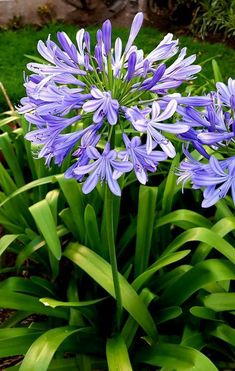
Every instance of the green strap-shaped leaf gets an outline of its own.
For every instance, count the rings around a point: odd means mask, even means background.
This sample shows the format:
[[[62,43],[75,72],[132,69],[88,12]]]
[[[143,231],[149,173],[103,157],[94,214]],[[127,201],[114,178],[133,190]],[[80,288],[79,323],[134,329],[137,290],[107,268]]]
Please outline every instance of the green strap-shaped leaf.
[[[171,306],[173,307],[164,308],[164,309],[159,311],[158,313],[157,324],[163,323],[175,318],[179,317],[182,313],[182,309],[178,306]]]
[[[204,242],[218,251],[232,262],[235,263],[235,250],[233,246],[221,237],[216,233],[211,230],[204,228],[193,228],[186,231],[181,234],[175,238],[173,242],[164,250],[163,256],[167,255],[171,252],[178,250],[182,246],[187,243],[191,241],[197,241]]]
[[[22,197],[19,197],[19,198],[12,200],[7,209],[3,208],[5,215],[11,222],[15,222],[19,224],[22,224],[25,228],[29,223],[30,225],[30,220],[28,220],[27,217],[30,217],[27,207],[25,205],[25,199],[24,201]],[[17,187],[13,180],[6,169],[4,167],[0,162],[0,183],[1,189],[4,193],[5,195],[1,194],[1,201],[0,208],[1,210],[4,203],[5,205],[6,200],[10,199],[12,193],[16,192],[17,188]],[[19,210],[17,214],[16,215],[15,210]],[[27,224],[26,219],[28,222]],[[10,196],[8,197],[5,196]]]
[[[225,260],[211,259],[202,262],[193,267],[187,272],[182,275],[179,279],[174,282],[168,287],[160,298],[160,302],[165,306],[176,305],[180,305],[187,299],[196,291],[210,283],[219,281],[228,280],[235,280],[235,275],[234,264]]]
[[[52,361],[49,366],[48,370],[51,371],[78,371],[78,362],[77,357],[72,357],[74,358],[57,358],[53,360]],[[85,369],[84,371],[86,371]]]
[[[58,204],[58,199],[60,192],[60,190],[59,189],[55,189],[47,193],[46,197],[45,197],[48,203],[52,213],[54,219],[56,224],[57,224],[57,220],[58,212],[57,214]]]
[[[0,148],[2,151],[4,155],[4,157],[8,165],[12,172],[12,175],[18,187],[22,186],[24,184],[24,180],[22,171],[17,158],[13,149],[13,146],[9,137],[8,133],[4,133],[0,135]]]
[[[217,234],[222,238],[232,231],[234,231],[235,229],[235,217],[233,216],[228,216],[226,217],[221,219],[210,229]],[[195,264],[205,259],[208,255],[213,247],[212,246],[207,244],[208,243],[200,243],[193,255],[192,260],[192,264]]]
[[[128,348],[130,347],[132,343],[138,329],[138,323],[134,320],[132,316],[129,316],[124,326],[123,327],[121,334],[124,340],[127,347]],[[140,293],[140,297],[141,299],[147,307],[156,297],[157,296],[150,291],[151,290],[144,288]]]
[[[234,347],[235,347],[235,329],[225,324],[219,324],[216,329],[210,332],[211,335],[216,337],[226,342]]]
[[[36,282],[34,282],[30,277],[30,279],[19,277],[10,277],[3,280],[5,281],[0,282],[0,288],[5,290],[9,290],[22,293],[29,294],[40,297],[51,294],[51,285],[49,281],[44,280],[44,286],[40,285]],[[55,294],[55,286],[54,289],[52,293],[53,297]]]
[[[204,338],[203,340],[203,335],[201,331],[194,328],[193,328],[186,323],[184,326],[181,341],[181,345],[190,347],[196,349],[200,350],[201,349],[206,345],[205,342]]]
[[[68,311],[63,308],[54,309],[46,307],[41,303],[40,303],[38,298],[30,295],[14,292],[10,290],[4,289],[0,289],[0,307],[3,308],[16,310],[25,311],[37,314],[41,314],[59,318],[68,319]]]
[[[5,236],[1,237],[0,242],[0,257],[3,253],[13,241],[15,241],[19,235],[11,234],[9,235],[3,235]]]
[[[1,289],[24,293],[29,294],[40,297],[51,294],[50,293],[50,289],[49,291],[45,286],[43,287],[37,284],[30,279],[26,279],[21,277],[9,277],[0,283],[0,287]]]
[[[208,320],[219,321],[217,320],[216,319],[216,313],[212,310],[208,308],[198,306],[194,306],[190,308],[190,313],[196,317]]]
[[[85,209],[84,216],[84,221],[87,234],[87,238],[89,243],[90,248],[98,253],[102,250],[101,242],[98,225],[96,214],[94,209],[92,205],[88,204]]]
[[[161,343],[145,349],[138,354],[137,361],[160,367],[164,367],[170,370],[185,371],[218,371],[215,365],[203,354],[197,350],[189,347],[176,344],[165,343]]]
[[[172,160],[170,169],[167,176],[163,194],[162,199],[162,210],[163,214],[166,214],[170,212],[172,208],[172,204],[173,202],[175,191],[177,188],[177,177],[175,173],[175,169],[178,168],[179,162],[179,154],[177,154],[173,160]]]
[[[212,61],[212,66],[214,77],[215,83],[219,82],[223,82],[223,78],[218,64],[216,60],[214,58]]]
[[[84,195],[81,190],[81,184],[79,184],[76,180],[72,179],[66,179],[63,177],[59,177],[58,180],[61,189],[67,201],[72,213],[74,222],[76,225],[78,232],[80,240],[80,241],[84,241],[85,239],[84,216]]]
[[[0,329],[0,357],[6,357],[20,355],[25,354],[32,343],[36,338],[42,334],[42,330],[35,329],[21,328],[8,328],[4,329]]]
[[[216,312],[227,311],[231,311],[235,310],[235,293],[213,293],[203,298],[203,302],[206,307],[211,309]]]
[[[15,115],[9,117],[7,117],[3,119],[0,120],[0,127],[1,127],[10,123],[19,119],[19,116]]]
[[[20,194],[30,190],[41,185],[42,185],[55,182],[56,181],[62,177],[64,175],[58,174],[60,175],[55,175],[49,176],[35,180],[23,186],[16,190],[12,190],[12,194],[8,197],[2,202],[0,204],[0,208],[8,202],[13,198]]]
[[[64,255],[71,260],[89,275],[112,296],[115,297],[115,292],[112,277],[112,273],[110,264],[88,248],[77,243],[69,245],[65,250]],[[121,274],[119,274],[119,280],[122,299],[123,306],[152,339],[156,339],[157,336],[156,331],[155,324],[147,308],[136,292]]]
[[[180,260],[189,254],[190,250],[185,250],[183,251],[174,253],[168,256],[159,259],[148,269],[141,274],[133,281],[132,285],[135,290],[138,290],[145,285],[150,278],[160,269],[168,265]]]
[[[61,257],[61,248],[60,241],[58,237],[55,222],[50,208],[47,201],[46,200],[42,200],[35,204],[30,207],[29,209],[34,219],[40,233],[41,233],[45,240],[49,249],[54,256],[58,261]]]
[[[121,335],[117,335],[117,336],[107,340],[106,349],[106,353],[109,371],[132,371],[132,369],[127,349],[125,342]]]
[[[82,330],[82,329],[75,328],[70,326],[63,326],[65,327],[60,327],[52,329],[46,332],[37,339],[31,346],[25,356],[20,368],[20,371],[46,371],[54,355],[58,348],[63,342],[66,338]]]
[[[157,219],[156,221],[155,228],[163,226],[170,223],[171,224],[179,225],[179,227],[182,223],[185,223],[185,229],[192,228],[193,226],[198,227],[202,227],[209,228],[211,227],[211,223],[208,219],[201,215],[193,211],[185,209],[181,209],[181,210],[174,211]]]
[[[24,246],[18,254],[16,260],[16,268],[19,269],[26,259],[30,258],[33,253],[35,260],[40,259],[40,263],[44,264],[45,265],[48,263],[34,253],[42,247],[45,246],[46,242],[41,236],[37,236],[32,240],[28,243],[28,244]],[[68,230],[63,226],[57,226],[57,233],[58,237],[62,237],[68,233]]]
[[[45,305],[53,308],[60,307],[76,307],[80,308],[93,305],[98,303],[104,300],[105,298],[98,299],[94,300],[85,301],[77,302],[65,302],[57,300],[50,298],[42,298],[38,300]]]
[[[149,257],[152,239],[152,234],[154,222],[155,209],[157,193],[157,188],[144,186],[141,185],[139,189],[138,213],[137,218],[136,244],[136,248],[134,260],[135,276],[137,276],[143,272],[147,268],[148,264]]]
[[[73,219],[72,213],[70,209],[71,208],[64,208],[59,214],[59,215],[62,220],[64,224],[71,233],[72,233],[76,240],[80,239],[79,238],[79,236],[76,225]]]

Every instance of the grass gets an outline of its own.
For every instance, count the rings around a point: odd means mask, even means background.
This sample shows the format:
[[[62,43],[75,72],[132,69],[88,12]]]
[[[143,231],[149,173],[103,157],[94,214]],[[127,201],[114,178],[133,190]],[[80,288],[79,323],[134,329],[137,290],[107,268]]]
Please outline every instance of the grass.
[[[73,39],[78,28],[74,25],[62,24],[57,23],[46,26],[39,30],[32,27],[27,27],[17,31],[0,31],[0,80],[4,85],[10,98],[14,104],[18,104],[21,97],[25,95],[25,91],[23,85],[23,71],[27,71],[26,65],[30,60],[24,55],[28,54],[33,55],[37,55],[36,45],[39,39],[46,40],[49,33],[54,41],[56,38],[56,32],[63,29]],[[212,75],[211,59],[214,58],[218,61],[222,74],[225,80],[230,76],[235,78],[234,66],[235,64],[235,51],[222,43],[210,44],[204,41],[199,41],[191,37],[185,36],[179,36],[181,46],[187,46],[189,54],[196,53],[198,57],[196,62],[203,65],[203,75],[208,78],[212,78],[213,74]],[[137,46],[143,49],[145,53],[150,52],[159,42],[163,38],[164,34],[155,29],[145,28],[141,30],[136,42]],[[114,37],[120,36],[124,41],[127,37],[128,29],[116,29],[113,31]],[[7,107],[6,103],[2,95],[0,95],[0,111],[4,111]],[[95,40],[96,29],[90,28],[93,40]],[[203,78],[199,77],[197,84],[203,83]]]

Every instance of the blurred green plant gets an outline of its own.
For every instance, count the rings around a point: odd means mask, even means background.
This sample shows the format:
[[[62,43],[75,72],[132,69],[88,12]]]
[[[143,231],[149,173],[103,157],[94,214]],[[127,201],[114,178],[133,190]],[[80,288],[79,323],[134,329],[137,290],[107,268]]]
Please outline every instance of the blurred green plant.
[[[191,8],[192,14],[192,18],[191,22],[190,27],[193,33],[198,33],[203,39],[210,33],[214,34],[218,33],[222,33],[225,38],[232,38],[235,34],[235,0],[193,0],[191,3],[195,5]],[[189,6],[189,2],[185,0],[176,0],[176,9],[178,5],[184,5],[187,7]]]

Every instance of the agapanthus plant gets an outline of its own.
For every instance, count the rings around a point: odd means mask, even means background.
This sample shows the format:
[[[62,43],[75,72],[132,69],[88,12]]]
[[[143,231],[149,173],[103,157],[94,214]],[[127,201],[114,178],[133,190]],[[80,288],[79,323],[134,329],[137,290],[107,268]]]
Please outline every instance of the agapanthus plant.
[[[231,189],[233,201],[235,204],[235,80],[230,78],[227,85],[223,83],[216,83],[217,92],[211,92],[212,102],[203,110],[199,110],[192,107],[181,108],[180,111],[183,117],[181,123],[187,125],[191,126],[190,130],[186,133],[180,135],[182,139],[186,140],[192,143],[201,156],[201,160],[198,161],[185,150],[186,158],[181,164],[179,174],[179,182],[183,181],[183,185],[186,180],[190,180],[195,189],[202,188],[204,199],[202,203],[202,207],[209,207],[213,205],[220,199],[225,197]]]
[[[146,55],[133,44],[143,22],[143,13],[138,13],[134,18],[127,43],[124,47],[119,37],[112,42],[111,22],[107,19],[97,33],[97,43],[92,51],[89,33],[83,29],[79,30],[76,36],[76,44],[63,32],[57,32],[59,46],[48,37],[46,43],[39,41],[38,50],[46,63],[29,63],[27,68],[34,73],[26,78],[25,85],[28,97],[22,99],[19,110],[34,128],[25,137],[33,143],[38,158],[45,158],[46,164],[50,165],[51,159],[60,166],[69,153],[73,158],[71,165],[65,173],[65,177],[71,177],[83,182],[83,193],[90,193],[99,181],[107,183],[111,191],[120,197],[121,191],[117,178],[123,174],[133,171],[140,182],[146,184],[149,172],[155,172],[159,161],[174,157],[176,153],[174,145],[168,138],[168,133],[179,134],[186,133],[191,127],[187,122],[174,123],[173,117],[178,105],[198,106],[210,103],[211,97],[183,97],[179,94],[172,94],[171,90],[180,86],[184,81],[191,80],[202,68],[194,64],[195,54],[186,58],[186,47],[179,51],[178,40],[174,40],[172,34],[168,34],[153,51]]]
[[[117,303],[116,326],[120,328],[122,313],[122,302],[115,246],[114,213],[113,194],[120,197],[121,191],[119,177],[126,173],[133,173],[142,185],[147,182],[149,172],[155,173],[159,162],[175,156],[176,150],[173,141],[174,135],[188,141],[193,138],[192,142],[205,156],[209,157],[203,143],[209,140],[205,135],[205,131],[216,134],[223,133],[223,138],[232,142],[232,137],[226,133],[232,128],[230,116],[224,117],[224,124],[216,122],[221,113],[213,95],[201,97],[182,96],[174,91],[184,82],[193,79],[202,67],[194,65],[195,55],[186,57],[186,48],[179,49],[178,40],[174,40],[172,34],[168,34],[152,52],[145,56],[143,51],[133,44],[143,22],[143,13],[138,13],[134,18],[126,45],[122,45],[122,39],[112,40],[111,22],[107,20],[98,31],[96,45],[92,49],[89,33],[81,28],[76,35],[76,45],[63,31],[57,34],[59,46],[49,38],[45,42],[39,41],[38,50],[46,63],[29,63],[27,67],[32,73],[25,81],[27,97],[23,98],[19,110],[30,124],[30,129],[26,137],[32,144],[33,150],[38,158],[44,158],[46,165],[50,166],[51,161],[60,166],[66,160],[68,167],[65,172],[65,177],[75,179],[83,184],[82,189],[85,194],[91,192],[99,182],[105,184],[104,205],[104,220],[105,246],[109,252],[112,273],[114,294]],[[215,180],[222,184],[224,195],[233,178],[234,161],[221,163],[212,157],[209,165],[191,164],[181,168],[181,179],[195,179],[195,188],[205,186],[205,180],[209,173],[210,179],[210,188],[205,192],[211,196],[212,192],[217,192]],[[230,104],[229,92],[224,90],[220,97],[221,103]],[[208,106],[206,115],[194,108]],[[194,177],[196,171],[200,171],[198,178]],[[175,117],[183,117],[177,122]],[[201,184],[197,183],[199,177]]]

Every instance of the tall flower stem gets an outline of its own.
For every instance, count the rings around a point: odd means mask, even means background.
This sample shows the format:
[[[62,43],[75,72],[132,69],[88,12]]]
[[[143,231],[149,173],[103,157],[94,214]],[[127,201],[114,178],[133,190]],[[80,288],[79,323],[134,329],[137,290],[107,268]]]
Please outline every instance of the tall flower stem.
[[[115,294],[117,306],[116,318],[117,320],[117,329],[120,329],[122,310],[122,300],[118,272],[116,253],[115,245],[114,230],[114,219],[113,204],[113,200],[114,196],[106,184],[105,197],[105,203],[106,223],[107,241],[108,247],[111,266]]]

